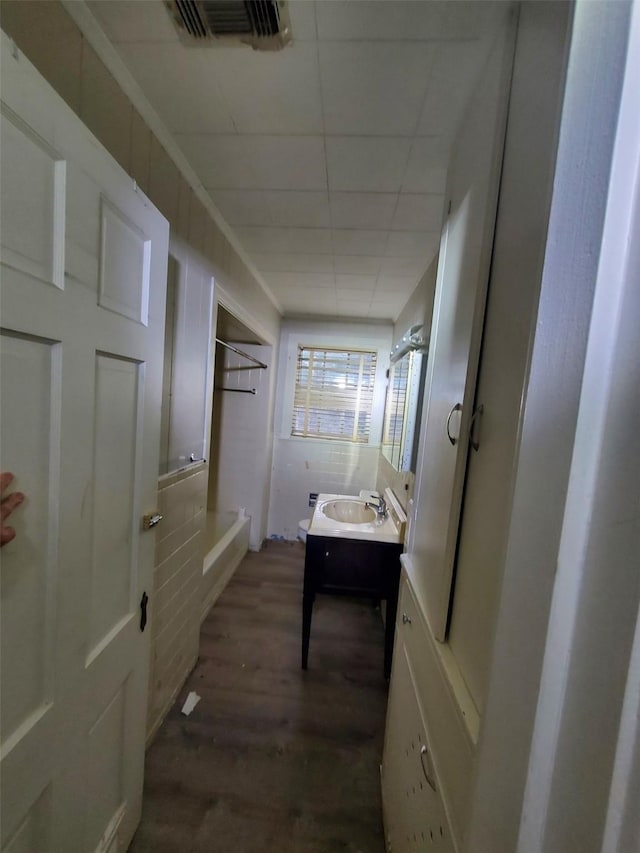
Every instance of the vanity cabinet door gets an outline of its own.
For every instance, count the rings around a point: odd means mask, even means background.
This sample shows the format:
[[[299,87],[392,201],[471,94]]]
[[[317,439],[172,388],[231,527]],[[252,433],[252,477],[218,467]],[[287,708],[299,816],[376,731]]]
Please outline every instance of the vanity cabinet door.
[[[385,543],[374,543],[363,540],[342,539],[333,537],[318,537],[312,536],[307,539],[306,560],[314,579],[314,591],[337,592],[386,598],[397,595],[400,570],[399,557],[402,546]]]
[[[454,848],[436,778],[424,721],[405,645],[400,634],[397,637],[389,699],[381,776],[385,837],[388,853],[416,853],[426,851],[437,853],[454,853]]]

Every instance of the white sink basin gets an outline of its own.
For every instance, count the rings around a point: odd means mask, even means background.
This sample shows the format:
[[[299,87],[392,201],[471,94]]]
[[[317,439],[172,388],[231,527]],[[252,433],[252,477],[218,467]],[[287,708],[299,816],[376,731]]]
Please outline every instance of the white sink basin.
[[[369,524],[376,521],[377,517],[377,511],[368,505],[363,501],[352,499],[339,499],[325,502],[321,507],[321,511],[326,517],[334,521],[353,524]]]
[[[406,515],[390,489],[385,489],[385,496],[388,512],[384,518],[378,517],[377,511],[373,506],[366,507],[367,500],[374,496],[369,491],[359,495],[319,494],[308,532],[308,536],[324,536],[394,543],[403,542]]]

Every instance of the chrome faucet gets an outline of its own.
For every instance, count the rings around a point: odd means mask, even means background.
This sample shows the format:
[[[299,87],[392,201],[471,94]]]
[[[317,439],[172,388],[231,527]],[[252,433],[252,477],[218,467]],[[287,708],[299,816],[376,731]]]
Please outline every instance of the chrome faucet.
[[[387,515],[387,507],[385,499],[383,496],[380,496],[376,498],[370,498],[370,500],[365,503],[365,507],[370,507],[375,509],[377,513],[379,519],[384,519]],[[379,503],[375,503],[372,501],[379,501]]]

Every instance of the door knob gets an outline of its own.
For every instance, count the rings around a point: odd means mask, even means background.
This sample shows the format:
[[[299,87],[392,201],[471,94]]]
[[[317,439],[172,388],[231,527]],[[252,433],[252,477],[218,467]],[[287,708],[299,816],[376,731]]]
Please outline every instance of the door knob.
[[[146,530],[150,529],[158,524],[163,518],[162,514],[156,513],[145,514],[143,517],[143,529]]]

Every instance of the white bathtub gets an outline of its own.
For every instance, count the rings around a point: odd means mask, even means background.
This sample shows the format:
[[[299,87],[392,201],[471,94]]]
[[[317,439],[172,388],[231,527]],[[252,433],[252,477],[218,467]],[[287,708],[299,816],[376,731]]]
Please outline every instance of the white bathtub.
[[[226,586],[236,569],[248,550],[249,545],[250,517],[239,519],[236,512],[207,512],[205,535],[205,551],[203,563],[203,575],[201,620],[203,620]]]

